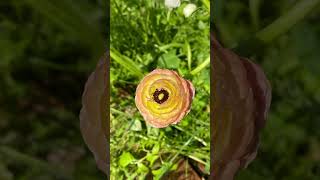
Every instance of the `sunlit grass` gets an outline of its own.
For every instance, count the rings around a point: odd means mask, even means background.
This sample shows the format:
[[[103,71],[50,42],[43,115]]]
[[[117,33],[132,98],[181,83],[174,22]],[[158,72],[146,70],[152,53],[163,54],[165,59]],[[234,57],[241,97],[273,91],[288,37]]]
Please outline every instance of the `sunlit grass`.
[[[123,1],[111,1],[111,59],[111,115],[111,179],[129,179],[138,178],[143,179],[147,176],[152,176],[157,180],[167,173],[176,169],[178,160],[182,158],[187,158],[206,167],[204,174],[209,174],[210,154],[210,136],[209,101],[210,97],[209,56],[209,12],[205,5],[206,1],[197,1],[198,10],[188,19],[183,16],[182,10],[186,3],[182,3],[180,7],[171,11],[168,19],[168,10],[164,5],[164,1],[153,1],[139,0],[134,3]],[[192,81],[196,90],[196,95],[190,112],[179,124],[160,129],[147,126],[134,104],[135,88],[141,79],[141,75],[149,72],[156,68],[164,68],[176,70],[179,74]]]

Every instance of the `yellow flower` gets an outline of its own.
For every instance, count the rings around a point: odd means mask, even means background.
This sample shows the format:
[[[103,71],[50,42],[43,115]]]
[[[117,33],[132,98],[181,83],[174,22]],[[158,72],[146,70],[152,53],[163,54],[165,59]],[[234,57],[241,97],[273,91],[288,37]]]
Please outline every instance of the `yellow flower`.
[[[144,77],[138,86],[136,90],[135,102],[137,107],[147,123],[152,126],[157,128],[161,128],[166,127],[171,124],[175,124],[179,122],[190,111],[192,100],[194,96],[195,92],[194,88],[191,82],[180,77],[175,71],[163,69],[156,69]]]

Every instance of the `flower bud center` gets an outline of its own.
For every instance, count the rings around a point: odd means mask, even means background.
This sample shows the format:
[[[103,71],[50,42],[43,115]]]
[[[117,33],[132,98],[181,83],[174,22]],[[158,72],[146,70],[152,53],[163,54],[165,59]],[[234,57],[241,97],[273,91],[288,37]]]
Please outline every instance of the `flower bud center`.
[[[156,90],[153,94],[154,101],[158,103],[158,104],[162,104],[163,103],[169,98],[169,94],[168,91],[167,91],[164,89],[159,89],[161,90],[156,89]]]

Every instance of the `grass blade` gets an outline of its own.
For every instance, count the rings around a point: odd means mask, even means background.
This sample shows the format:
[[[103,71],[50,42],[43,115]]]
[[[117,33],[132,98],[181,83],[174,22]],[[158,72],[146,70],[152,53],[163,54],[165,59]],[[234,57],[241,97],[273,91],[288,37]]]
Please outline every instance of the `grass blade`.
[[[210,55],[206,60],[193,70],[191,71],[191,75],[194,75],[198,73],[203,69],[209,64],[210,64]]]
[[[187,56],[188,67],[189,71],[191,71],[191,67],[192,55],[190,44],[187,42],[186,42]]]
[[[123,55],[122,55],[116,50],[112,48],[111,47],[110,54],[111,58],[128,70],[135,75],[139,77],[142,77],[143,75],[142,71],[139,66],[138,66],[129,58]]]

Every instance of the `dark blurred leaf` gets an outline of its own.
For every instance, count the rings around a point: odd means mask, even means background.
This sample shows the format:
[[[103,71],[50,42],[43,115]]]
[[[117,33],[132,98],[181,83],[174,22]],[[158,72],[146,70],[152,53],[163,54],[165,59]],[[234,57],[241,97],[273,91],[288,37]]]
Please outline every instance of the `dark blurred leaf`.
[[[2,161],[0,161],[0,179],[3,180],[13,180],[14,176],[13,175],[7,168],[3,163],[2,165]],[[1,160],[1,156],[0,159]]]
[[[81,11],[85,11],[83,6],[82,8],[80,3],[73,2],[72,0],[60,1],[47,1],[27,0],[26,2],[30,3],[31,7],[33,8],[49,20],[67,32],[71,36],[75,38],[79,38],[81,37],[80,41],[85,42],[95,53],[95,58],[101,55],[104,50],[105,42],[104,44],[104,39],[99,31],[100,27],[90,21],[93,21],[89,19],[83,15],[82,15]]]

